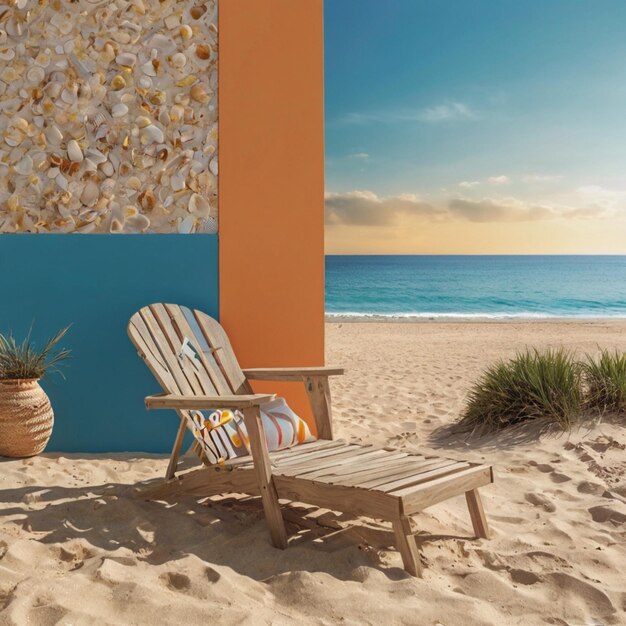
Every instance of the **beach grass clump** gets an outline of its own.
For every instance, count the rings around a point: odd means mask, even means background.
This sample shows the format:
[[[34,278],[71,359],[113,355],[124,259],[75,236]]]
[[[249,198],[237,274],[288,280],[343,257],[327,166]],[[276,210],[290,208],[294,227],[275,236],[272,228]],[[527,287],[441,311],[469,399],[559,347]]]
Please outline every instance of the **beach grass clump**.
[[[585,404],[587,408],[602,413],[626,413],[626,353],[620,353],[616,351],[603,350],[597,358],[587,355],[587,359],[582,365],[585,384]]]
[[[51,371],[59,371],[58,364],[70,357],[70,351],[66,349],[58,349],[57,345],[69,330],[68,326],[46,341],[40,349],[33,344],[30,331],[23,341],[18,342],[12,334],[5,336],[0,333],[0,380],[39,379]]]
[[[498,362],[487,369],[471,390],[466,407],[456,426],[456,430],[481,435],[496,432],[508,427],[541,420],[545,426],[554,425],[566,431],[579,418],[583,405],[582,368],[571,353],[561,348],[542,352],[534,349],[519,353],[511,360]]]

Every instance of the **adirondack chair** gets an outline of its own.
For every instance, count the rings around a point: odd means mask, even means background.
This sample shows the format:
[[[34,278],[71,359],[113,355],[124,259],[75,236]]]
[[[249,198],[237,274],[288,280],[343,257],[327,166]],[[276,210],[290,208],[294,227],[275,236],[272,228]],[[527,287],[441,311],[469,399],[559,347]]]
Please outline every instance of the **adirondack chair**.
[[[390,521],[406,572],[420,576],[420,560],[409,517],[427,507],[464,493],[476,537],[488,538],[488,527],[477,488],[493,482],[493,470],[488,466],[333,439],[330,395],[328,377],[343,374],[343,369],[327,367],[241,369],[225,332],[218,322],[202,312],[171,304],[152,304],[141,309],[130,320],[128,330],[131,341],[166,393],[147,397],[145,402],[148,409],[175,409],[180,421],[164,482],[147,490],[144,495],[148,499],[171,500],[178,495],[189,494],[203,497],[232,492],[260,495],[273,545],[279,548],[287,548],[288,538],[278,499],[304,502],[329,509]],[[304,383],[315,417],[318,440],[273,452],[268,451],[260,407],[275,396],[253,393],[250,380],[300,381]],[[242,411],[251,454],[211,464],[196,443],[195,448],[206,466],[176,475],[182,442],[193,411],[213,410],[217,408]],[[199,348],[193,365],[185,347],[191,339]]]

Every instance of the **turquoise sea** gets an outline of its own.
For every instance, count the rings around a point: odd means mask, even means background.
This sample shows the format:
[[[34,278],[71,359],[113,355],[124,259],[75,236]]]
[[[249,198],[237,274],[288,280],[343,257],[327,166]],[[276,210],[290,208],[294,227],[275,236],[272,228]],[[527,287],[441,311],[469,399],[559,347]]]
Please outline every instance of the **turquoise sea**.
[[[330,255],[326,257],[326,311],[328,316],[379,316],[412,318],[626,318],[626,256],[442,256],[418,255],[414,256],[376,255],[340,256]]]

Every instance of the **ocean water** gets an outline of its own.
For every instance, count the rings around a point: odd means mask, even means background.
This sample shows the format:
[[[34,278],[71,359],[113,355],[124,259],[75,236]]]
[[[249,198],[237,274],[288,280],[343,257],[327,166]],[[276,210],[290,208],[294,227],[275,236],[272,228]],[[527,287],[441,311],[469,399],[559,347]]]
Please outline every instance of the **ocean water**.
[[[373,316],[434,318],[626,318],[626,256],[395,256],[379,255],[339,256],[326,256],[326,311],[328,316]]]

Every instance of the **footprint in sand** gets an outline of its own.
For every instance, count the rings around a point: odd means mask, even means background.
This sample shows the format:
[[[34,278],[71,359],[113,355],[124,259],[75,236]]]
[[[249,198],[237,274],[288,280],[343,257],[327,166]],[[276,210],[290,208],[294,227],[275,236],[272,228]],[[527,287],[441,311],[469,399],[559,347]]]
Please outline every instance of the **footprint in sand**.
[[[171,590],[174,591],[187,591],[191,586],[191,580],[187,575],[175,572],[166,572],[158,578]]]
[[[609,522],[617,526],[626,523],[626,514],[620,512],[610,507],[600,505],[588,509],[588,512],[591,514],[593,521],[603,523]]]
[[[218,571],[212,568],[207,566],[204,571],[208,581],[212,583],[216,583],[220,580],[221,576]]]
[[[606,488],[601,484],[588,481],[582,481],[577,485],[577,490],[582,493],[600,496],[605,492]]]
[[[556,512],[556,507],[545,495],[538,493],[534,492],[530,492],[525,494],[525,498],[527,501],[535,506],[541,506],[545,511],[550,512]]]
[[[541,578],[535,574],[533,572],[521,569],[511,569],[509,573],[513,582],[520,584],[527,585],[532,585],[536,583],[541,581]]]

